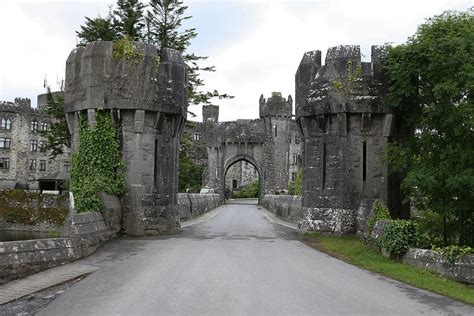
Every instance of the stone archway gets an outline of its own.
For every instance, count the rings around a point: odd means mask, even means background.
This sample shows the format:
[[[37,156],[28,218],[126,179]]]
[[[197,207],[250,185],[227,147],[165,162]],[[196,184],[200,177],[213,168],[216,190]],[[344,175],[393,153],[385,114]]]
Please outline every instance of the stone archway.
[[[241,161],[245,161],[249,163],[257,170],[259,183],[259,201],[262,194],[265,180],[261,171],[261,167],[258,162],[255,158],[249,155],[241,154],[234,156],[227,159],[224,163],[224,167],[222,170],[222,176],[221,183],[222,183],[224,187],[222,191],[225,195],[225,189],[226,177],[229,170],[233,165]]]

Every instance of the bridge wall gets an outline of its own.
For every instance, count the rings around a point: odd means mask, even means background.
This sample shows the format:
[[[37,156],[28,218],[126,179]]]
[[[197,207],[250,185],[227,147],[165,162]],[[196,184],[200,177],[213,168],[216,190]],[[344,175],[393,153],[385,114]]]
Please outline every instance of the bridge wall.
[[[218,194],[202,194],[182,193],[178,193],[178,213],[181,221],[186,221],[198,217],[203,214],[217,207],[222,204],[222,200]]]

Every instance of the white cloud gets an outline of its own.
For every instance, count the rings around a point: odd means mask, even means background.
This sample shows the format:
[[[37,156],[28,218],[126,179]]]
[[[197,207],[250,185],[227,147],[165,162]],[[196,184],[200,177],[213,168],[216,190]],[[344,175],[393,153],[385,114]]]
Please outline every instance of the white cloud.
[[[320,49],[324,56],[328,47],[341,44],[360,44],[366,60],[370,58],[370,45],[388,42],[401,43],[416,31],[416,27],[427,18],[448,9],[465,9],[471,5],[468,1],[445,0],[431,1],[362,1],[309,1],[236,0],[229,1],[189,0],[184,2],[191,7],[211,1],[216,8],[226,2],[241,5],[242,12],[249,12],[250,18],[245,20],[249,25],[238,25],[239,31],[217,41],[205,51],[209,53],[209,64],[216,66],[218,72],[205,75],[207,86],[210,90],[217,89],[237,96],[232,100],[215,100],[221,107],[221,120],[232,120],[238,118],[258,118],[258,97],[263,93],[267,98],[272,91],[281,91],[284,96],[294,93],[294,75],[304,51]],[[66,58],[75,44],[75,32],[85,16],[106,15],[107,5],[116,2],[112,0],[93,1],[89,0],[42,0],[38,1],[0,1],[0,8],[0,100],[12,100],[17,96],[31,98],[35,105],[36,94],[43,93],[43,78],[46,74],[50,84],[55,87],[56,77],[63,78]],[[200,115],[201,109],[192,106],[190,110]],[[206,34],[200,33],[196,41],[207,38]],[[235,13],[228,23],[235,23]],[[199,33],[200,26],[195,25]]]

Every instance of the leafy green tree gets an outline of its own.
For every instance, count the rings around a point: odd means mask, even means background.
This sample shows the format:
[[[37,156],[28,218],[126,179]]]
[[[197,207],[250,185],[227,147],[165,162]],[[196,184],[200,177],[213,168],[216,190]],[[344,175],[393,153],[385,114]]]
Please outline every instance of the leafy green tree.
[[[202,177],[205,167],[205,166],[199,163],[199,159],[206,156],[206,149],[203,143],[197,140],[193,140],[190,131],[192,131],[195,126],[192,122],[186,122],[186,127],[180,139],[179,162],[179,172],[178,176],[179,182],[178,192],[186,192],[188,191],[197,192],[201,189],[202,183]]]
[[[64,152],[64,147],[71,148],[71,137],[64,112],[64,99],[63,92],[56,93],[52,93],[48,86],[47,93],[47,105],[43,110],[51,119],[48,130],[40,130],[39,133],[41,136],[45,137],[47,141],[45,150],[49,153],[49,157],[53,159]]]
[[[432,210],[439,213],[445,218],[448,213],[453,213],[457,216],[460,244],[474,244],[474,215],[474,104],[472,92],[474,87],[474,9],[463,12],[448,11],[427,20],[405,44],[391,48],[387,62],[387,72],[389,83],[389,91],[388,102],[400,113],[403,129],[407,134],[404,142],[388,147],[388,161],[395,171],[402,172],[406,175],[402,183],[403,189],[409,193],[420,208]],[[447,243],[446,224],[444,234],[444,243]]]

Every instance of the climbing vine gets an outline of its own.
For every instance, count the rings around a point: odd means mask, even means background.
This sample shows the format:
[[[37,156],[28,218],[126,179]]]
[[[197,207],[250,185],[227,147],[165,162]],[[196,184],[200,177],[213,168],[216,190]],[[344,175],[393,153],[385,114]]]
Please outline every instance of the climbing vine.
[[[119,155],[119,144],[117,138],[117,129],[112,120],[110,113],[106,110],[96,110],[96,124],[94,128],[89,127],[86,117],[80,116],[80,142],[77,150],[72,156],[71,190],[74,194],[75,200],[75,207],[78,212],[90,212],[102,210],[102,203],[97,193],[102,192],[119,195],[123,194],[124,186],[124,176],[123,172],[125,165]]]
[[[373,215],[368,218],[367,223],[367,228],[369,235],[371,234],[376,222],[379,220],[389,220],[391,219],[390,214],[387,208],[383,206],[383,205],[378,199],[374,204],[373,211]]]
[[[113,47],[113,56],[118,59],[123,58],[127,61],[134,61],[137,65],[143,56],[143,51],[137,47],[131,38],[126,36],[114,42]],[[159,59],[158,62],[159,64]]]

